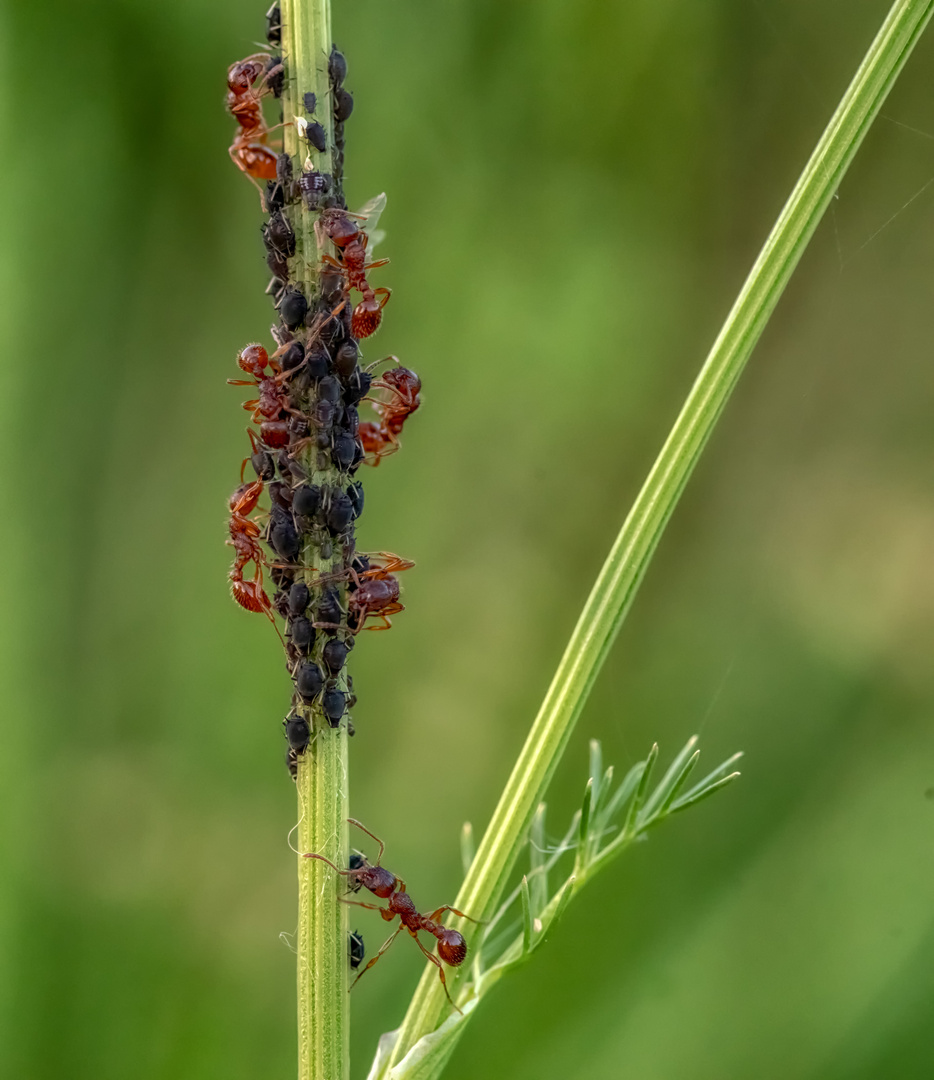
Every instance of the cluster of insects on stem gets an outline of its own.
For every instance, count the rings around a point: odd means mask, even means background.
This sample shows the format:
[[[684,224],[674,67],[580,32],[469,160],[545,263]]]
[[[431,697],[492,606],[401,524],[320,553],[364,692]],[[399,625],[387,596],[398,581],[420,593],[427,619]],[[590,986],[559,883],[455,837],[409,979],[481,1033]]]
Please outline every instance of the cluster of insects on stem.
[[[370,275],[390,261],[373,258],[377,224],[386,196],[371,200],[358,214],[348,211],[343,192],[345,124],[353,112],[353,97],[344,86],[348,64],[336,46],[327,54],[328,101],[298,85],[291,97],[305,114],[292,120],[300,149],[297,161],[272,139],[288,122],[267,123],[262,106],[293,86],[288,57],[281,55],[282,19],[276,3],[267,11],[267,39],[273,51],[254,53],[228,67],[226,109],[236,123],[229,157],[260,193],[266,264],[272,276],[267,289],[279,318],[271,330],[274,348],[251,342],[236,357],[241,376],[226,380],[253,393],[242,405],[249,416],[249,451],[240,465],[240,482],[229,498],[228,541],[236,553],[228,575],[233,599],[244,609],[269,619],[283,647],[292,687],[291,707],[283,722],[287,745],[286,760],[293,779],[319,725],[355,734],[349,711],[357,701],[345,664],[361,630],[389,630],[392,617],[403,611],[399,575],[415,563],[389,551],[358,552],[354,528],[364,508],[364,492],[356,473],[363,464],[374,466],[398,450],[406,420],[420,407],[421,379],[394,356],[364,365],[361,346],[380,329],[391,289],[371,284]],[[356,891],[363,886],[390,903],[380,910],[385,920],[395,919],[416,939],[421,930],[437,938],[440,961],[419,945],[445,978],[441,962],[457,966],[467,956],[465,939],[435,921],[451,907],[420,915],[401,881],[381,866],[382,844],[376,865],[354,855],[350,868],[338,870]],[[296,236],[296,223],[302,212],[314,214],[315,252],[304,251]],[[349,963],[358,969],[365,959],[362,937],[355,931],[349,942]],[[357,976],[369,970],[395,938],[395,934]],[[374,418],[360,420],[359,405],[370,405]]]

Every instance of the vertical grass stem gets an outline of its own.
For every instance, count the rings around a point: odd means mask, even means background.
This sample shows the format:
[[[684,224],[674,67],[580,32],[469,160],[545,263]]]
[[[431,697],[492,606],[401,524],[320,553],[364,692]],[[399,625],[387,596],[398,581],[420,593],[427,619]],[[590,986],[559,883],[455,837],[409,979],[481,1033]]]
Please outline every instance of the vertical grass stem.
[[[700,455],[740,375],[807,244],[878,111],[931,16],[934,0],[896,0],[800,177],[752,269],[598,577],[454,905],[481,919],[489,918],[502,895],[510,873],[523,846],[533,814],[545,791],[591,688],[633,600],[664,529]],[[414,995],[390,1059],[389,1067],[401,1060],[422,1037],[435,1030],[449,1009],[434,966],[428,966]]]
[[[298,857],[299,886],[297,956],[299,1080],[345,1080],[349,1077],[348,910],[338,899],[340,893],[333,871],[320,861]],[[327,152],[315,155],[318,171],[332,172],[333,124],[327,65],[331,45],[330,0],[280,0],[285,78],[282,98],[284,150],[291,156],[297,177],[307,152],[298,137],[293,119],[304,115],[302,95],[309,91],[317,94],[316,118],[327,130]],[[348,771],[346,725],[333,730],[316,708],[310,719],[313,734],[310,747],[299,759],[297,781],[299,809],[298,850],[325,854],[338,866],[347,864]],[[317,268],[321,259],[314,227],[315,215],[302,204],[287,208],[296,237],[296,256],[290,262],[291,275],[310,299],[317,295]],[[304,565],[326,571],[332,566],[310,542],[301,554]],[[303,463],[315,483],[336,483],[339,477],[320,474],[312,449]]]

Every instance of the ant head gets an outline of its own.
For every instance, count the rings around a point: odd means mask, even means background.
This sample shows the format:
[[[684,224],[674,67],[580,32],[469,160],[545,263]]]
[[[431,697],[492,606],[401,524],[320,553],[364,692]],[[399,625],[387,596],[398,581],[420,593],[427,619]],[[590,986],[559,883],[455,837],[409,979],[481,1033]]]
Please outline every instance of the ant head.
[[[229,501],[229,508],[232,513],[247,515],[255,508],[263,489],[263,483],[260,479],[252,482],[241,484],[232,494]]]
[[[463,963],[467,955],[467,944],[464,938],[458,931],[450,929],[443,929],[438,936],[438,953],[440,958],[450,966],[458,966]]]
[[[388,898],[394,892],[397,879],[391,872],[380,866],[371,864],[363,854],[355,852],[349,857],[347,875],[350,885],[351,891],[357,892],[360,887],[364,887],[380,898]]]
[[[380,866],[374,866],[367,863],[361,870],[357,871],[356,880],[376,896],[384,899],[390,897],[395,890],[397,879],[390,871]]]
[[[269,365],[269,359],[266,350],[262,345],[254,343],[245,347],[238,356],[238,364],[241,369],[257,378],[263,377],[264,370]]]
[[[328,208],[321,213],[318,223],[335,246],[342,248],[349,244],[359,236],[360,229],[355,225],[347,212],[339,208]]]
[[[371,865],[365,856],[359,852],[355,851],[349,856],[347,877],[349,887],[352,892],[358,892],[360,888],[364,886],[364,877],[367,871],[371,869]]]
[[[241,93],[249,89],[265,70],[265,62],[257,58],[252,57],[231,65],[228,71],[228,86],[231,91]]]
[[[416,373],[400,365],[394,356],[387,359],[396,361],[397,366],[386,371],[381,378],[381,382],[405,394],[417,393],[421,388],[421,382]]]

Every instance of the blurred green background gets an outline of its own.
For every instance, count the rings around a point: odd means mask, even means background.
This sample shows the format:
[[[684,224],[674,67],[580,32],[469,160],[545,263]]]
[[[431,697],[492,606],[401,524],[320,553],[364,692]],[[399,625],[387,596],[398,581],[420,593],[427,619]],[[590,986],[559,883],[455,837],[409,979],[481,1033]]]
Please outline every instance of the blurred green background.
[[[294,932],[293,789],[282,762],[287,680],[270,626],[236,608],[226,591],[225,505],[245,449],[241,391],[226,387],[238,349],[270,326],[257,197],[226,156],[233,126],[223,109],[225,67],[263,37],[265,0],[4,5],[3,333],[6,505],[0,756],[0,1074],[42,1080],[290,1077],[294,1071],[294,959],[279,934]],[[888,7],[885,0],[540,0],[536,3],[359,1],[334,4],[335,39],[347,54],[357,109],[348,125],[348,195],[354,205],[385,189],[391,305],[367,359],[394,353],[423,376],[425,405],[406,429],[403,452],[369,473],[360,544],[416,558],[393,632],[362,639],[354,657],[353,813],[387,840],[387,859],[426,906],[452,900],[460,880],[458,833],[464,819],[483,829],[596,571],[773,219]],[[450,1067],[449,1078],[928,1078],[934,1075],[934,725],[934,538],[931,316],[934,305],[934,33],[911,59],[787,292],[673,520],[549,795],[556,834],[581,796],[589,737],[623,770],[658,740],[666,760],[697,730],[708,767],[739,748],[747,752],[741,783],[652,836],[585,891],[538,958],[485,1003]],[[397,1025],[422,965],[415,949],[399,943],[354,994],[354,1078],[364,1078],[379,1033]],[[372,952],[384,936],[380,919],[355,919]]]

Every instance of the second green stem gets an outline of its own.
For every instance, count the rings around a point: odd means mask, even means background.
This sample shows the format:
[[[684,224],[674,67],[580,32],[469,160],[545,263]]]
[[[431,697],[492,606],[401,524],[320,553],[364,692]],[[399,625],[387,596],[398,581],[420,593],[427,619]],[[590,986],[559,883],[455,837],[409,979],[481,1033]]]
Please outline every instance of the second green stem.
[[[498,903],[527,834],[531,818],[544,793],[600,669],[628,611],[669,518],[738,379],[807,244],[887,94],[931,16],[934,0],[896,0],[805,168],[754,265],[600,573],[454,905],[480,919],[488,918]],[[436,1029],[448,1005],[434,968],[428,965],[410,1005],[389,1063],[398,1063],[421,1037]]]

